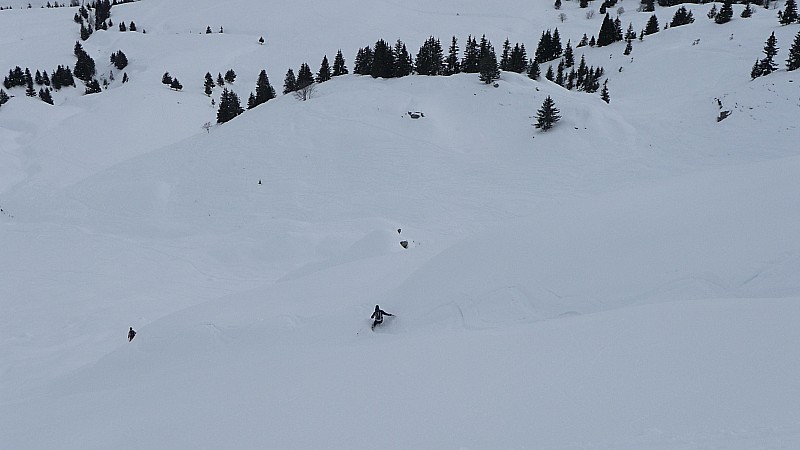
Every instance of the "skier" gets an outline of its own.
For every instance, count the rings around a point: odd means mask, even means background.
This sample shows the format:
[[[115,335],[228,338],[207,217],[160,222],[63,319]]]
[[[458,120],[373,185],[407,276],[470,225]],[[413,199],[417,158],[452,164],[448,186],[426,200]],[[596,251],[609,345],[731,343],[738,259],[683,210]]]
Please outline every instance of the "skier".
[[[130,343],[130,341],[132,341],[136,334],[136,330],[135,332],[131,326],[129,329],[128,338]]]
[[[392,316],[394,315],[389,313],[388,313],[380,309],[379,305],[375,305],[375,310],[373,313],[371,317],[374,321],[371,327],[374,331],[375,326],[382,323],[383,321],[383,315]]]

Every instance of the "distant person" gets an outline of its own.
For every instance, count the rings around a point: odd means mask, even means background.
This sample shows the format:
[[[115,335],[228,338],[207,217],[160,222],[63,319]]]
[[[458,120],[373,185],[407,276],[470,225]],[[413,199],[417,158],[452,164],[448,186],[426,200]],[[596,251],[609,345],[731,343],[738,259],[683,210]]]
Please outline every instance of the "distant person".
[[[383,316],[385,315],[389,316],[393,316],[393,314],[388,313],[380,309],[379,305],[376,305],[373,313],[371,317],[374,321],[371,327],[374,331],[375,326],[382,323],[383,321]]]
[[[136,331],[131,327],[130,326],[128,334],[128,338],[129,342],[133,340],[136,334]]]

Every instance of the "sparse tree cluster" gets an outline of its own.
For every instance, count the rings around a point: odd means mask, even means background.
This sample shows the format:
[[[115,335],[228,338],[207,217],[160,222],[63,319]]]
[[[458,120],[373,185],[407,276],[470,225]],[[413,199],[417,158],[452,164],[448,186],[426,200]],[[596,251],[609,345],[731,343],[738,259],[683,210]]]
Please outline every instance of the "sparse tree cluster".
[[[693,14],[691,10],[687,10],[685,6],[681,6],[681,7],[677,9],[670,23],[670,27],[682,26],[690,24],[694,22]]]
[[[756,61],[751,70],[751,80],[762,76],[768,75],[776,70],[777,70],[777,65],[774,61],[774,57],[776,56],[778,51],[777,42],[774,31],[767,40],[763,51],[766,57]]]

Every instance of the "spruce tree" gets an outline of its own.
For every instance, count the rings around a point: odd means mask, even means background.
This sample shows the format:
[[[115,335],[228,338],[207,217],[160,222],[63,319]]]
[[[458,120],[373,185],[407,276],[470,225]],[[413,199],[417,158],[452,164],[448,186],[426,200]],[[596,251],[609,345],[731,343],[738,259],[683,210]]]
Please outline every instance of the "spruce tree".
[[[770,36],[767,40],[763,51],[766,55],[762,62],[762,74],[767,75],[778,69],[774,61],[774,58],[777,54],[779,48],[777,46],[777,40],[773,31]]]
[[[283,94],[287,94],[293,92],[297,90],[297,82],[293,71],[290,67],[285,75],[284,84]]]
[[[354,73],[360,75],[370,75],[372,70],[373,58],[373,52],[371,47],[368,46],[358,50],[354,63]]]
[[[93,79],[87,83],[85,91],[85,95],[93,94],[102,92],[102,90],[99,83],[96,79]]]
[[[600,29],[596,43],[598,47],[609,45],[615,42],[617,33],[616,28],[612,19],[611,21],[609,14],[606,14]]]
[[[162,84],[168,85],[172,85],[171,84],[173,80],[169,72],[165,72],[162,77]]]
[[[444,71],[444,56],[440,41],[432,36],[430,36],[421,47],[416,58],[416,73],[420,75],[429,75],[431,76],[442,75]]]
[[[533,80],[537,80],[539,79],[541,75],[540,68],[539,64],[532,60],[531,59],[528,71],[528,77]]]
[[[32,78],[28,72],[28,76],[26,80],[26,88],[25,92],[26,96],[30,97],[34,97],[38,94],[37,93],[33,85],[33,81]]]
[[[461,68],[464,73],[479,73],[479,48],[476,40],[473,36],[469,35],[466,43],[464,54],[464,58],[461,65]]]
[[[798,31],[797,35],[796,35],[792,45],[789,50],[789,56],[786,62],[787,66],[787,71],[792,71],[800,68],[800,31]]]
[[[229,69],[226,73],[224,77],[224,79],[227,83],[232,84],[234,83],[237,75],[236,74],[233,69]]]
[[[395,44],[394,49],[395,60],[394,71],[394,77],[404,77],[413,74],[413,60],[407,49],[405,44],[400,40],[398,39]]]
[[[459,50],[457,42],[457,38],[453,35],[451,42],[451,44],[448,50],[448,56],[445,62],[445,68],[444,75],[452,75],[460,73],[460,63],[458,55]]]
[[[512,49],[509,64],[508,70],[512,72],[518,73],[522,73],[527,71],[528,67],[528,60],[527,53],[523,44],[516,43]]]
[[[115,54],[114,60],[112,61],[115,67],[119,70],[123,70],[128,64],[128,60],[125,54],[120,50]]]
[[[217,86],[219,86],[221,87],[225,85],[225,81],[221,73],[218,72],[218,75],[216,80]]]
[[[49,89],[47,88],[41,88],[39,91],[39,97],[42,101],[51,105],[55,104],[54,103]]]
[[[549,65],[545,75],[545,78],[550,81],[554,81],[555,77],[552,65],[553,64]]]
[[[560,112],[555,106],[554,102],[549,95],[543,103],[541,108],[537,112],[537,121],[535,127],[540,129],[545,132],[551,129],[555,123],[561,119]]]
[[[177,78],[173,78],[172,82],[170,84],[170,88],[177,91],[182,90],[182,85]]]
[[[247,108],[248,110],[253,108],[258,105],[257,104],[255,94],[251,92],[248,99],[247,104]]]
[[[750,2],[748,1],[745,6],[741,14],[742,19],[743,18],[749,18],[752,16],[753,12],[752,8],[750,6]]]
[[[601,96],[601,99],[607,103],[610,103],[610,97],[609,92],[607,86],[607,81],[608,80],[604,81],[600,96]]]
[[[494,80],[499,78],[500,73],[496,56],[493,50],[483,56],[480,61],[479,75],[479,79],[486,84],[491,84]]]
[[[321,83],[330,80],[332,76],[332,72],[326,55],[324,55],[319,70],[316,75],[316,82]]]
[[[217,123],[224,123],[234,118],[245,111],[241,106],[239,99],[236,93],[225,88],[224,88],[220,98],[219,107],[217,114]]]
[[[276,94],[274,89],[270,84],[266,71],[262,70],[257,78],[255,95],[256,105],[259,105],[268,101],[276,97]]]
[[[798,21],[797,5],[795,0],[785,0],[785,7],[783,11],[778,14],[780,25],[787,25],[792,23]]]
[[[555,79],[556,84],[557,84],[563,87],[565,83],[564,72],[564,63],[563,59],[561,59],[557,67]]]
[[[686,25],[694,22],[694,18],[692,12],[687,10],[685,6],[681,6],[681,7],[677,9],[670,23],[670,27],[674,27],[679,26]]]
[[[394,57],[393,50],[382,38],[375,43],[373,53],[373,61],[370,74],[373,78],[392,78],[394,74]]]
[[[118,26],[120,32],[126,32],[127,30],[127,28],[124,22],[120,22]]]
[[[296,83],[296,90],[302,89],[314,83],[314,77],[312,72],[310,68],[307,63],[302,63],[298,72]]]
[[[645,28],[644,33],[645,35],[649,35],[659,32],[660,28],[658,20],[654,13],[649,19]]]
[[[332,76],[337,76],[344,75],[348,74],[348,70],[345,64],[345,61],[343,56],[341,50],[338,50],[334,62],[332,72]]]
[[[503,49],[500,60],[499,65],[499,69],[503,71],[508,71],[509,69],[511,48],[509,39],[507,37],[503,45]]]
[[[6,92],[4,90],[0,89],[0,105],[7,103],[10,98]]]
[[[138,31],[137,30],[135,23],[132,21],[131,20],[129,27],[128,25],[128,30],[132,32]]]
[[[719,24],[723,24],[728,22],[733,18],[732,0],[724,0],[723,4],[715,18],[715,23]]]
[[[213,79],[212,75],[208,72],[207,72],[204,79],[204,92],[207,96],[211,96],[213,92],[213,88],[216,86]]]

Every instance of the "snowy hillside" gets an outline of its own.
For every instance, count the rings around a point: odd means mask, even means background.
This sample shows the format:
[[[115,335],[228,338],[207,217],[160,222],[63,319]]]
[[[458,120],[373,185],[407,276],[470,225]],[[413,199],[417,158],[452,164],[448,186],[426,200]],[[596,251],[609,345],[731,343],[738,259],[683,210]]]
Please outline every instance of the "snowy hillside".
[[[401,1],[293,2],[144,0],[111,8],[112,29],[95,31],[82,45],[97,63],[98,77],[115,79],[99,94],[83,95],[84,86],[53,92],[54,106],[26,96],[22,86],[6,90],[12,98],[0,107],[0,394],[2,447],[19,449],[194,448],[734,448],[800,448],[800,330],[800,190],[796,182],[800,167],[800,71],[785,71],[786,55],[800,24],[779,26],[775,9],[754,8],[755,14],[720,25],[705,17],[711,5],[688,5],[697,21],[633,40],[633,53],[624,56],[625,43],[575,49],[576,58],[604,68],[611,99],[504,71],[494,84],[480,83],[477,73],[383,79],[349,74],[319,84],[307,102],[280,93],[286,70],[307,62],[314,71],[341,48],[351,72],[358,48],[402,39],[413,54],[431,34],[446,44],[456,35],[462,52],[468,35],[488,37],[499,52],[505,39],[525,44],[531,57],[543,31],[557,27],[564,43],[597,34],[603,19],[596,0],[587,10],[568,0],[558,12],[551,2]],[[32,71],[76,64],[72,46],[80,40],[75,8],[20,8],[0,11],[0,70],[29,67]],[[202,76],[234,69],[239,76],[228,87],[245,102],[263,68],[279,96],[223,124],[215,124],[221,89],[204,96]],[[751,80],[750,69],[773,31],[778,41],[777,72]],[[625,0],[608,10],[639,32],[653,13],[636,12],[638,1]],[[563,117],[548,133],[534,128],[537,110],[550,95]],[[371,332],[369,318],[376,304],[395,315]],[[129,83],[108,59],[120,49],[127,55]],[[678,8],[655,8],[662,29]],[[161,83],[167,71],[185,86],[176,92]],[[119,32],[115,24],[133,21],[140,31]],[[139,333],[130,344],[125,338],[129,326]]]

